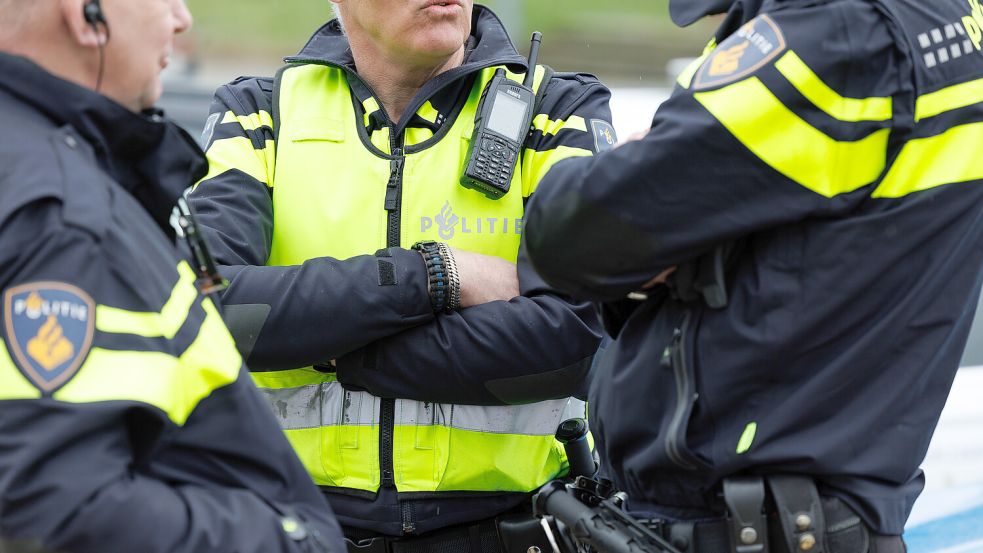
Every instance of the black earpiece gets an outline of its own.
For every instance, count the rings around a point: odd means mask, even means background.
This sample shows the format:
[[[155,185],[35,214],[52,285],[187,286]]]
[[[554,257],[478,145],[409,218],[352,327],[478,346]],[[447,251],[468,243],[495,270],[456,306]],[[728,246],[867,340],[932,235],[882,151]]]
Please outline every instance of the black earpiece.
[[[99,26],[101,25],[106,36],[105,42],[108,42],[110,38],[110,32],[108,23],[102,10],[100,0],[88,0],[83,8],[83,15],[85,20],[97,35],[99,32]],[[100,91],[105,67],[105,61],[104,42],[100,42],[98,47],[99,51],[99,67],[95,90]]]
[[[83,12],[85,20],[91,25],[95,26],[99,24],[106,25],[106,21],[101,7],[100,0],[90,0],[84,5]]]

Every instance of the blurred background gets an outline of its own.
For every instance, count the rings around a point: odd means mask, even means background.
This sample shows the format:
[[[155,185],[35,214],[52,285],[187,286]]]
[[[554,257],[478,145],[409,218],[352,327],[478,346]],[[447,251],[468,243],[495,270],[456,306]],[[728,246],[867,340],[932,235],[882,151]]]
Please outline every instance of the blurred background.
[[[702,21],[684,30],[674,26],[667,16],[667,0],[618,0],[612,3],[593,0],[489,0],[485,2],[504,22],[521,54],[527,54],[529,34],[536,29],[545,34],[540,61],[560,71],[571,70],[593,72],[612,89],[613,124],[621,137],[648,128],[657,106],[668,96],[674,76],[693,57],[699,54],[716,27],[716,21]],[[166,92],[161,106],[195,136],[200,134],[214,88],[241,75],[272,75],[282,64],[282,57],[296,53],[316,29],[333,16],[329,0],[186,0],[196,19],[193,30],[181,38],[177,53],[165,77]],[[983,366],[983,311],[979,312],[957,380],[925,463],[928,486],[909,522],[910,551],[983,552],[983,429],[983,404],[978,398],[983,386],[983,368],[968,368]],[[967,509],[980,511],[970,523],[975,533],[961,535],[974,542],[967,548],[953,545],[960,534],[951,531],[951,517],[966,517]]]

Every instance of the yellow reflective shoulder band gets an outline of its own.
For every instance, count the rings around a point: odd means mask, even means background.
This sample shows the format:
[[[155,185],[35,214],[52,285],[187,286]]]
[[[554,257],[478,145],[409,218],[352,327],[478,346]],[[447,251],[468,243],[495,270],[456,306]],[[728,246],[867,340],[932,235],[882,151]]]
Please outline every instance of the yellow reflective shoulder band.
[[[186,320],[198,294],[195,284],[195,273],[185,261],[177,265],[179,277],[169,297],[160,312],[137,312],[101,305],[96,306],[96,329],[109,333],[132,334],[144,337],[162,337],[172,340]]]
[[[683,89],[689,89],[691,85],[692,80],[696,73],[709,56],[717,47],[716,37],[711,37],[700,56],[694,60],[681,72],[677,78],[677,82]]]
[[[538,92],[540,86],[545,75],[545,67],[538,64],[535,70],[533,90]],[[510,79],[522,83],[526,74],[514,73],[506,69],[506,76]]]
[[[55,400],[71,403],[87,403],[107,401],[136,401],[159,407],[176,425],[183,425],[199,403],[216,389],[233,383],[237,378],[243,362],[213,302],[205,298],[202,305],[206,315],[198,334],[191,346],[179,357],[156,351],[122,351],[93,348],[76,376],[53,395]]]
[[[231,111],[227,111],[222,119],[221,124],[226,124],[238,122],[244,130],[250,131],[265,127],[273,128],[273,121],[271,116],[267,111],[261,110],[259,112],[247,115],[237,115]]]
[[[581,117],[575,115],[571,116],[566,120],[551,120],[547,114],[539,114],[533,120],[533,128],[539,130],[545,135],[555,135],[561,130],[572,130],[588,132],[585,120]]]
[[[566,146],[559,146],[553,149],[545,151],[537,151],[527,148],[523,153],[521,171],[522,169],[523,197],[528,197],[534,192],[539,182],[552,166],[562,160],[577,157],[589,157],[594,155],[591,150]]]
[[[897,159],[872,195],[876,198],[898,198],[916,192],[948,184],[979,180],[983,179],[983,158],[972,154],[974,148],[983,142],[983,123],[974,123],[955,127],[938,136],[911,140],[904,145]]]
[[[929,118],[946,112],[983,102],[983,79],[976,80],[967,82],[945,88],[938,91],[920,96],[916,101],[916,121]]]
[[[887,121],[893,117],[893,103],[891,97],[875,97],[863,99],[848,98],[840,95],[823,82],[793,51],[789,51],[774,64],[777,70],[806,98],[817,107],[833,118],[846,122],[875,121]]]
[[[273,140],[266,140],[264,149],[258,150],[254,147],[252,141],[247,137],[242,136],[215,140],[207,151],[209,165],[209,172],[195,187],[232,169],[237,169],[269,187],[273,181],[273,174],[275,158],[275,144]]]
[[[689,89],[696,73],[713,51],[708,51],[691,62],[678,76],[676,81],[683,89]]]
[[[34,386],[23,376],[15,365],[9,354],[4,341],[0,338],[0,400],[38,399],[42,395],[39,389]]]
[[[856,142],[836,141],[803,120],[780,102],[756,76],[714,91],[693,94],[695,98],[745,146],[764,162],[800,185],[826,197],[831,197],[858,189],[876,180],[886,165],[887,145],[890,129],[881,129]]]

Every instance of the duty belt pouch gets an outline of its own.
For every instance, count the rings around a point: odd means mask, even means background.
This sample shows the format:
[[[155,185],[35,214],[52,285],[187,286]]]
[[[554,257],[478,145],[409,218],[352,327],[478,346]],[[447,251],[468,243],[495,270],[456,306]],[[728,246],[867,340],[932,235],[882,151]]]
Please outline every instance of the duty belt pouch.
[[[763,511],[765,500],[765,490],[763,478],[754,476],[726,478],[723,483],[724,499],[728,509],[728,522],[731,551],[737,553],[768,553],[769,549],[768,544],[767,522]]]
[[[538,549],[542,551],[552,551],[553,549],[546,535],[540,520],[529,515],[515,515],[517,516],[498,517],[497,522],[499,539],[506,553],[525,553]]]
[[[780,534],[784,541],[785,551],[792,553],[823,553],[827,551],[825,542],[826,526],[822,503],[814,482],[811,478],[791,475],[768,476],[768,486],[774,501],[780,526]]]
[[[833,497],[822,497],[823,509],[826,527],[825,538],[825,546],[827,553],[864,553],[877,550],[871,548],[872,538],[867,527],[856,513],[840,499]]]

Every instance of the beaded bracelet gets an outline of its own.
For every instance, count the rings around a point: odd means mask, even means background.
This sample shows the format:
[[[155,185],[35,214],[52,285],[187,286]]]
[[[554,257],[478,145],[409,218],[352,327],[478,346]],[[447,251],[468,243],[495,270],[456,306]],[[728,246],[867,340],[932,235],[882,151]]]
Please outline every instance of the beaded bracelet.
[[[433,241],[424,241],[413,244],[412,249],[418,251],[423,257],[426,265],[428,276],[428,287],[432,308],[435,313],[446,311],[449,301],[449,279],[444,260],[437,243]]]

